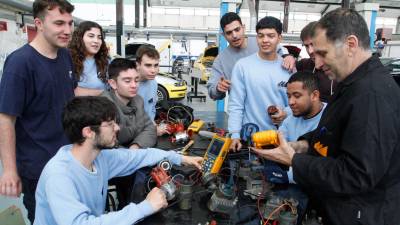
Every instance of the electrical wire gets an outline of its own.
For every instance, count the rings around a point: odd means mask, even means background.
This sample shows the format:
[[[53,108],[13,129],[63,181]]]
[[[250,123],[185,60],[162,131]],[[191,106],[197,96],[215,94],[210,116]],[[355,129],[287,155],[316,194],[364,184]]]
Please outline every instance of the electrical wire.
[[[189,124],[193,121],[193,117],[192,115],[185,107],[181,106],[173,106],[169,108],[167,112],[167,120],[168,122],[172,121],[173,122],[177,122],[177,120],[170,118],[169,114],[172,109],[176,108],[180,108],[184,110],[190,117],[190,121]]]

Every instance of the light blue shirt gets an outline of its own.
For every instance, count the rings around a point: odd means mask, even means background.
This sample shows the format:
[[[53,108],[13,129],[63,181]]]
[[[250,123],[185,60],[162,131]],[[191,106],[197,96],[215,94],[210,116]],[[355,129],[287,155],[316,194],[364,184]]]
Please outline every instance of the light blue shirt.
[[[168,152],[156,149],[142,149],[133,151],[126,149],[120,149],[102,150],[94,161],[94,172],[88,170],[77,160],[73,156],[71,152],[72,145],[67,145],[62,147],[52,159],[45,166],[39,180],[36,191],[36,208],[34,225],[112,225],[130,225],[154,212],[154,210],[148,201],[145,200],[138,204],[131,203],[119,211],[106,214],[104,214],[109,179],[118,176],[125,176],[131,174],[138,169],[146,166],[153,165],[166,157],[173,164],[181,165],[181,156],[175,152],[171,151]]]
[[[78,83],[78,86],[83,88],[98,89],[105,90],[106,88],[106,84],[98,78],[98,72],[96,64],[94,58],[88,58],[84,60],[83,65],[83,70],[81,76],[80,74],[80,79]]]
[[[298,137],[317,128],[319,122],[323,112],[326,106],[326,103],[321,103],[323,104],[323,108],[322,109],[318,114],[313,117],[308,119],[304,119],[303,117],[296,117],[292,115],[288,115],[288,116],[283,122],[279,129],[284,135],[287,141],[297,141]]]
[[[207,84],[208,91],[209,95],[212,99],[222,99],[225,97],[225,93],[217,91],[217,86],[222,76],[226,79],[231,80],[232,75],[232,71],[236,62],[240,59],[248,56],[258,52],[259,48],[257,42],[256,37],[248,37],[247,44],[245,48],[236,48],[228,46],[220,53],[218,55],[214,61],[212,67],[211,76]],[[279,45],[277,48],[277,53],[281,56],[284,54],[289,54],[286,48]]]
[[[144,102],[144,107],[145,111],[152,121],[154,121],[156,113],[156,104],[158,99],[157,95],[157,91],[158,85],[156,81],[157,80],[146,80],[139,83],[138,94],[143,98]]]
[[[323,104],[323,108],[322,109],[318,114],[313,117],[308,119],[304,119],[303,117],[296,117],[292,115],[288,115],[288,116],[283,122],[279,128],[279,129],[284,135],[287,141],[291,141],[289,142],[296,141],[302,135],[311,131],[317,128],[318,125],[321,117],[325,109],[327,104],[325,103],[321,103]],[[293,170],[291,166],[287,174],[288,174],[289,183],[295,183],[293,177]]]
[[[232,138],[240,138],[240,131],[243,124],[249,123],[253,123],[259,126],[260,130],[267,130],[276,129],[267,113],[267,108],[272,105],[284,108],[286,107],[285,111],[289,113],[288,102],[286,87],[286,83],[291,75],[287,71],[282,68],[282,58],[280,57],[273,61],[263,60],[256,53],[238,61],[235,66],[232,73],[232,82],[228,108],[229,117],[228,120],[228,130],[232,134]]]

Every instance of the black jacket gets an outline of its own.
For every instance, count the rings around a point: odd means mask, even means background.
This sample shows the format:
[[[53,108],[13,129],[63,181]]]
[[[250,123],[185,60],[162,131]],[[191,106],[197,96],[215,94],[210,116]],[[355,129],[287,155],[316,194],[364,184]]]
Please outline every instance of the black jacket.
[[[338,84],[337,90],[324,112],[317,129],[303,136],[309,142],[310,148],[307,154],[295,154],[293,158],[293,171],[295,181],[300,185],[321,203],[324,216],[324,224],[350,225],[354,224],[373,225],[400,225],[400,104],[400,89],[376,57],[371,57],[361,65],[350,75]]]

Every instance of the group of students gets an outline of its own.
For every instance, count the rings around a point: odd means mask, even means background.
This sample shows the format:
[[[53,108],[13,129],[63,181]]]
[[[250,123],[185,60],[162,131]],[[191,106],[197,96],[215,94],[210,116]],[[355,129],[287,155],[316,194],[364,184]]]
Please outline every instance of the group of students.
[[[362,16],[354,10],[339,8],[324,15],[319,21],[308,24],[302,31],[300,36],[310,58],[296,62],[281,53],[279,45],[282,38],[282,24],[277,18],[266,16],[256,24],[256,38],[247,37],[244,33],[245,27],[236,13],[227,13],[221,19],[220,23],[225,39],[229,42],[229,46],[219,54],[214,63],[211,76],[207,85],[210,97],[214,99],[224,99],[229,92],[228,107],[228,129],[232,136],[231,151],[241,150],[240,133],[242,126],[248,123],[254,123],[262,130],[278,129],[279,146],[273,149],[250,148],[261,157],[290,167],[291,179],[298,191],[294,191],[288,195],[299,199],[299,219],[304,211],[301,207],[308,201],[303,192],[311,199],[312,205],[323,219],[323,224],[398,224],[399,215],[392,216],[396,211],[396,204],[400,203],[400,167],[397,162],[400,158],[400,120],[397,115],[400,109],[399,104],[400,90],[378,59],[371,54],[368,26]],[[272,116],[268,113],[268,106],[275,106],[279,109]]]
[[[124,185],[131,186],[132,177],[128,176],[144,167],[153,165],[165,158],[172,163],[200,167],[202,157],[190,157],[151,148],[155,146],[157,138],[157,129],[154,123],[157,83],[153,80],[158,72],[159,55],[156,49],[144,45],[138,50],[136,62],[121,58],[109,62],[108,51],[103,38],[101,26],[93,22],[82,22],[74,32],[72,13],[75,7],[66,0],[34,0],[33,5],[33,15],[37,33],[33,41],[14,51],[6,60],[0,87],[0,155],[3,167],[3,173],[0,178],[0,195],[16,197],[23,193],[23,202],[28,212],[28,219],[34,224],[132,224],[168,205],[164,193],[158,188],[153,189],[137,204],[129,202]],[[109,180],[115,177],[122,180],[116,181],[118,187],[125,192],[118,192],[120,211],[104,215]],[[123,149],[113,149],[119,146]]]
[[[100,25],[84,21],[73,34],[72,4],[65,0],[34,0],[33,15],[37,33],[33,41],[12,53],[6,60],[0,85],[0,155],[4,171],[0,178],[0,195],[17,196],[24,192],[23,202],[28,211],[28,218],[34,224],[132,224],[168,205],[164,193],[158,188],[152,189],[143,201],[136,203],[126,202],[124,207],[116,212],[104,214],[109,179],[129,175],[164,158],[175,164],[191,165],[200,168],[202,158],[185,156],[152,148],[157,135],[157,129],[153,122],[156,97],[153,91],[141,91],[141,86],[154,90],[154,78],[158,71],[158,53],[152,48],[138,49],[136,63],[125,59],[109,60]],[[316,199],[317,209],[322,216],[324,224],[397,224],[400,219],[397,209],[400,199],[400,147],[399,88],[377,58],[371,56],[368,27],[363,19],[356,11],[349,9],[336,9],[326,14],[317,22],[303,29],[301,38],[311,59],[296,62],[292,56],[287,56],[279,44],[282,38],[282,23],[274,17],[264,17],[256,25],[257,38],[245,38],[243,24],[237,14],[229,13],[221,18],[221,28],[230,46],[218,56],[213,66],[213,74],[208,85],[210,97],[221,100],[229,91],[228,128],[233,137],[232,151],[241,149],[239,131],[244,123],[256,123],[263,130],[280,128],[279,147],[267,150],[252,148],[261,157],[292,167],[294,182],[312,199]],[[270,117],[266,110],[271,105],[278,106],[278,112]],[[125,148],[115,150],[117,144]],[[327,77],[338,83],[331,82]]]

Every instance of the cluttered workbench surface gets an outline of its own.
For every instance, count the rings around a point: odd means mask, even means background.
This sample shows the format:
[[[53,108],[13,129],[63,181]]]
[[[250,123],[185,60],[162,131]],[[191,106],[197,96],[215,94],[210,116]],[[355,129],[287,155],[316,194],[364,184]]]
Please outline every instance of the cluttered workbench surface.
[[[197,112],[194,117],[194,121],[201,119],[201,129],[197,129],[194,133],[190,135],[190,139],[181,139],[182,135],[175,129],[175,135],[160,137],[156,147],[189,155],[195,155],[203,157],[202,171],[191,168],[162,164],[152,170],[148,184],[148,190],[156,186],[160,187],[166,193],[169,205],[159,212],[146,218],[138,223],[142,225],[174,225],[191,224],[195,225],[216,224],[249,224],[280,224],[284,225],[296,224],[297,216],[296,208],[299,202],[291,198],[287,198],[275,194],[283,185],[272,186],[265,178],[264,162],[251,152],[244,142],[244,148],[238,152],[228,152],[231,140],[224,132],[227,124],[227,115],[222,112]],[[252,133],[247,133],[248,137],[242,137],[245,141],[250,139]],[[246,130],[257,131],[250,126],[246,126]],[[199,123],[191,123],[197,127]]]

